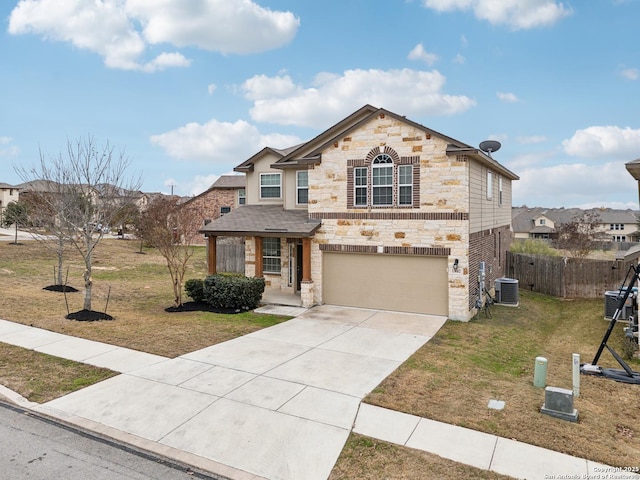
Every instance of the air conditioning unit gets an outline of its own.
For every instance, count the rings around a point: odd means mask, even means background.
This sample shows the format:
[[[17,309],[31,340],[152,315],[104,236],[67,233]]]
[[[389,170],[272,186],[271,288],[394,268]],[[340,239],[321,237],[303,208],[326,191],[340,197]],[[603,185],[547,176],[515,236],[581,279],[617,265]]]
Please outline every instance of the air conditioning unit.
[[[501,304],[508,305],[517,306],[519,302],[518,280],[509,278],[500,278],[495,280],[495,290],[496,302]]]
[[[605,291],[605,307],[604,318],[607,320],[612,320],[619,303],[620,297],[618,295],[623,296],[625,292],[623,291],[613,290],[615,291]],[[627,299],[626,303],[623,305],[619,315],[618,320],[627,320],[632,313],[632,303],[633,299],[631,295]]]

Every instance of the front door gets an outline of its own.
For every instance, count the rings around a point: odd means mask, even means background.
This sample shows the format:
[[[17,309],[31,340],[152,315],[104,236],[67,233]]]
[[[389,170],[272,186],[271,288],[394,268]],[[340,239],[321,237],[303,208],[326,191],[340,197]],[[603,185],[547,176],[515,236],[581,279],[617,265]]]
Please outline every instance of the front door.
[[[297,244],[296,247],[296,291],[301,291],[302,274],[303,254],[303,249],[302,244]]]

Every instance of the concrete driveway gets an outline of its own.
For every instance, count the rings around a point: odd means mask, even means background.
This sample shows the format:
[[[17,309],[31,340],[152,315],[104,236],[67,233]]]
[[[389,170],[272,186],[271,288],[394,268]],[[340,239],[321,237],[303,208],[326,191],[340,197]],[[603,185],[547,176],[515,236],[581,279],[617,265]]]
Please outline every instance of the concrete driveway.
[[[241,478],[298,479],[327,479],[352,428],[362,398],[435,334],[445,321],[444,317],[326,306],[318,306],[287,322],[179,357],[139,368],[45,404],[42,409],[70,419],[84,419],[92,425],[125,433],[154,445],[208,460],[232,468],[230,476]]]

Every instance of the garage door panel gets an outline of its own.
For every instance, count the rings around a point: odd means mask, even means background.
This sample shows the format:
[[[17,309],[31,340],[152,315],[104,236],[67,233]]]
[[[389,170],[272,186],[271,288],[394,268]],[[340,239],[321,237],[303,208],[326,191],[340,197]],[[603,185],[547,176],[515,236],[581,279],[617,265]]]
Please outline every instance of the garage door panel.
[[[446,257],[379,255],[325,252],[323,256],[323,301],[330,304],[441,315],[448,315],[448,278]]]

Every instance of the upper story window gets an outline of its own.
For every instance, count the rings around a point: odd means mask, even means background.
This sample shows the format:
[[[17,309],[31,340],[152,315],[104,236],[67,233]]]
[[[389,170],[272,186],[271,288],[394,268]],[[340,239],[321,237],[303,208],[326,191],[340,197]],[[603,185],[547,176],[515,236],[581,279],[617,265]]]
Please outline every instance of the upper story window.
[[[367,206],[367,177],[368,167],[356,167],[353,172],[354,178],[354,206]]]
[[[366,159],[354,160],[348,160],[347,175],[347,208],[378,207],[419,207],[419,181],[420,157],[416,156],[400,158],[393,149],[386,147],[372,149]]]
[[[503,181],[502,177],[499,177],[498,180],[498,193],[499,197],[498,199],[498,203],[500,206],[503,205]]]
[[[619,223],[615,224],[610,224],[610,230],[624,230],[624,224],[620,224]]]
[[[402,165],[398,167],[398,204],[404,206],[408,206],[412,205],[413,197],[413,165]]]
[[[487,171],[487,176],[486,187],[487,185],[486,198],[488,199],[492,199],[493,181],[493,174],[491,171]]]
[[[390,156],[385,154],[377,156],[372,163],[372,203],[374,206],[387,205],[393,205],[393,162]]]
[[[309,192],[308,183],[308,171],[296,171],[296,203],[300,205],[304,204],[308,204],[308,190]]]
[[[246,189],[243,188],[238,190],[238,205],[245,205],[246,203]]]
[[[220,208],[220,215],[222,216],[228,213],[230,213],[232,207],[224,206]]]
[[[545,223],[545,219],[540,219],[539,221],[539,225],[545,225],[546,221]]]
[[[260,198],[264,199],[271,198],[281,198],[281,173],[261,173],[260,176]]]

